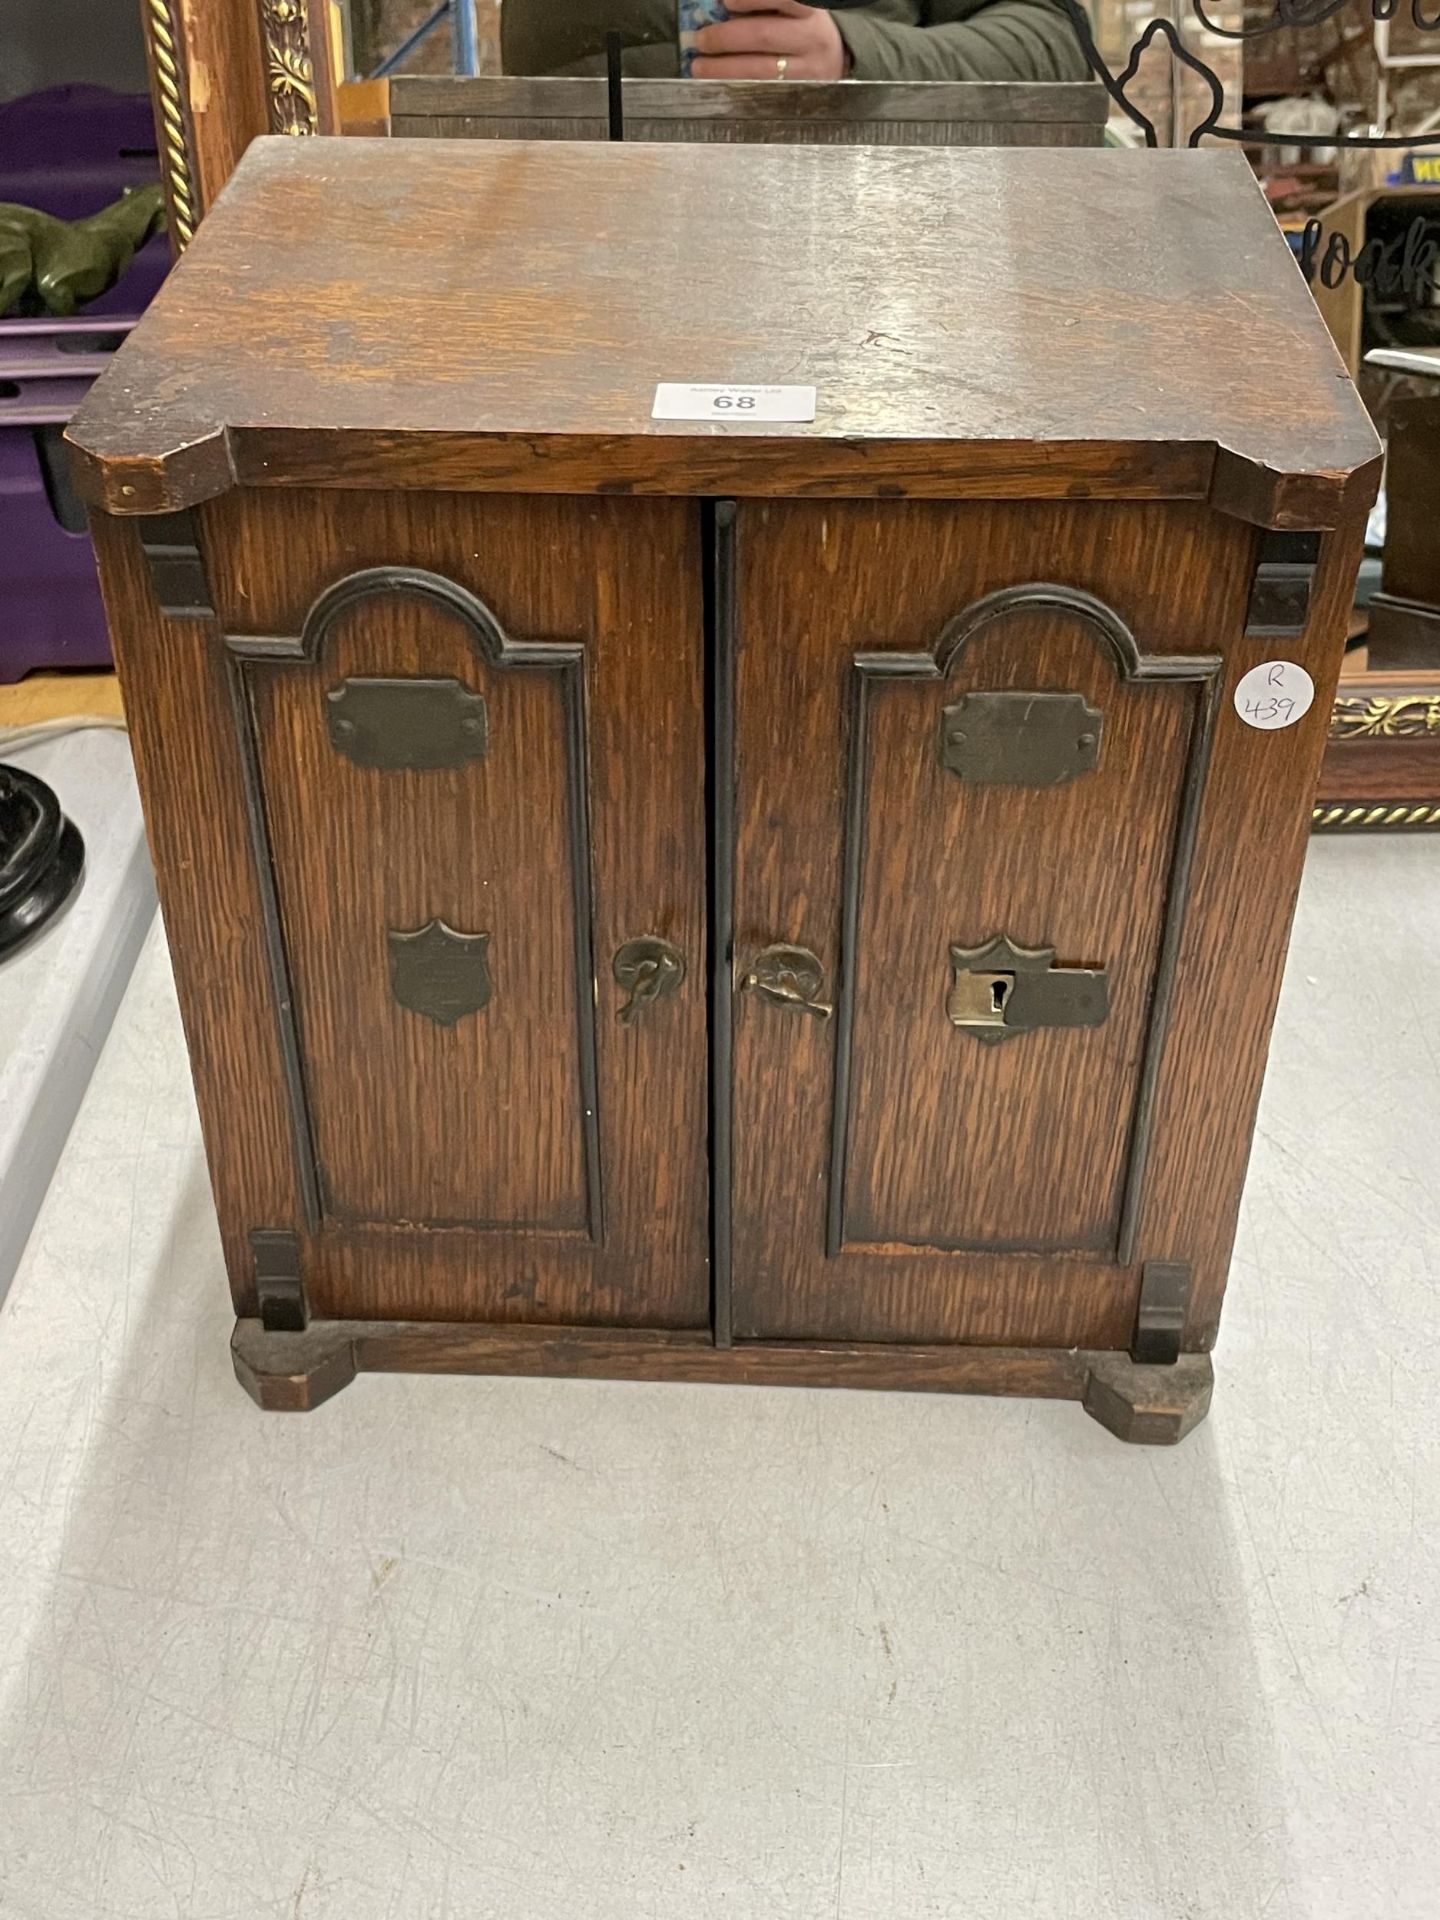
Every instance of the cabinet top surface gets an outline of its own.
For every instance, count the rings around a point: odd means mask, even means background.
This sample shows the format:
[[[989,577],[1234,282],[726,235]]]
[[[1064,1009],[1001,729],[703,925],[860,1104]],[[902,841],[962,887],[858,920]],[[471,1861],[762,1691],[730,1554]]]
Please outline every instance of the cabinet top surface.
[[[238,483],[601,491],[1204,498],[1261,524],[1331,526],[1372,497],[1379,451],[1367,417],[1242,156],[1226,152],[269,139],[256,142],[156,301],[71,424],[82,490],[111,512],[157,512],[190,505]],[[657,382],[801,383],[818,389],[814,422],[729,425],[651,420]]]

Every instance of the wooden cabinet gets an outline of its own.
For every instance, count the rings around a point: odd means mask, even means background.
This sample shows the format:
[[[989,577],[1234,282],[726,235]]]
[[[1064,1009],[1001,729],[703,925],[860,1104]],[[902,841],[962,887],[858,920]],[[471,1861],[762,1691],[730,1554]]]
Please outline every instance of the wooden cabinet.
[[[1200,1414],[1376,448],[1243,162],[1227,156],[265,143],[257,148],[71,432],[100,550],[237,1309],[236,1371],[263,1405],[310,1406],[366,1366],[931,1387],[1075,1396],[1127,1438],[1177,1439]],[[655,383],[685,378],[815,385],[814,422],[653,422]],[[1269,731],[1235,694],[1243,675],[1278,659],[1310,675],[1314,708]],[[727,206],[728,250],[688,209]]]

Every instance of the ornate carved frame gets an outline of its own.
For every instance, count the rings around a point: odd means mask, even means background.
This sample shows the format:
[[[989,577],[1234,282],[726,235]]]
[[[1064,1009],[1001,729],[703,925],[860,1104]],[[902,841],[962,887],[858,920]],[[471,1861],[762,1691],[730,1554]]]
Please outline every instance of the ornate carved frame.
[[[330,0],[141,0],[165,189],[177,248],[184,247],[250,141],[264,132],[299,136],[336,130],[339,123],[328,21]],[[1314,816],[1317,831],[1440,829],[1440,676],[1366,676],[1343,683],[1336,702]]]
[[[164,183],[176,247],[183,248],[251,139],[265,133],[306,135],[334,128],[334,86],[327,29],[328,0],[143,0],[142,13]]]

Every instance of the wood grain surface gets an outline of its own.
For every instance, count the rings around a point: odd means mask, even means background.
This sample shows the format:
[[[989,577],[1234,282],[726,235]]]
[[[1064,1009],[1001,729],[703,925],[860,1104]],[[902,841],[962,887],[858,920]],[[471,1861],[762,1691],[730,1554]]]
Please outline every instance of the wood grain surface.
[[[1176,1436],[1209,1388],[1132,1405],[1123,1366],[1100,1381],[1056,1356],[1129,1347],[1146,1261],[1192,1270],[1186,1350],[1213,1341],[1375,460],[1374,438],[1242,162],[1236,156],[308,141],[261,145],[73,428],[90,496],[121,516],[195,500],[215,616],[163,615],[133,529],[100,511],[96,530],[237,1306],[252,1314],[251,1231],[293,1231],[316,1320],[384,1323],[361,1365],[484,1364],[511,1325],[536,1367],[633,1370],[654,1339],[656,1376],[749,1377],[713,1341],[765,1341],[774,1378],[1060,1382],[1102,1402],[1108,1423]],[[940,710],[965,690],[1078,690],[1106,715],[1099,769],[1059,789],[965,785],[938,762]],[[461,769],[397,773],[358,768],[328,742],[325,698],[345,676],[452,676],[488,702],[490,750]],[[1110,975],[1107,1022],[982,1046],[947,1020],[948,950],[1001,935]],[[514,640],[570,646],[583,674],[583,711],[543,659],[517,672],[437,604],[387,598],[350,607],[311,656],[285,660],[319,595],[359,569],[426,568],[482,599]],[[436,920],[491,938],[491,1004],[442,1029],[394,1001],[386,938]],[[1135,637],[1140,678],[1070,608],[1011,609],[936,675],[881,676],[859,705],[856,660],[927,659],[948,622],[988,594],[1044,581],[1098,597]],[[815,382],[817,421],[737,430],[649,420],[657,379]],[[1280,642],[1244,631],[1263,524],[1325,529],[1305,633]],[[705,625],[732,585],[702,564],[703,494],[737,494],[733,767],[726,669],[713,677],[716,759],[706,764]],[[1233,711],[1240,675],[1280,653],[1310,670],[1316,704],[1288,731],[1258,733]],[[622,1026],[612,955],[642,934],[672,941],[690,969],[683,990]],[[840,1016],[827,1022],[741,989],[762,947],[811,949]],[[733,1086],[733,1193],[707,1163],[707,957],[719,983],[718,1088]],[[734,952],[707,953],[706,878],[728,905],[733,865]],[[855,926],[843,948],[848,859]]]
[[[249,483],[513,490],[1204,498],[1253,521],[1325,527],[1374,494],[1378,449],[1369,423],[1243,159],[1231,153],[281,140],[257,141],[177,270],[70,427],[86,494],[117,512],[157,512]],[[736,428],[649,419],[660,381],[810,382],[820,390],[815,422]]]
[[[1090,591],[1116,608],[1146,653],[1225,655],[1223,699],[1199,836],[1135,1261],[1122,1267],[1100,1249],[1114,1215],[1116,1167],[1127,1139],[1188,700],[1185,689],[1117,686],[1059,621],[1000,631],[964,670],[980,684],[1076,682],[1115,719],[1101,771],[1065,790],[946,792],[954,776],[927,773],[941,692],[902,683],[886,689],[872,755],[869,874],[857,965],[855,1138],[851,1162],[859,1225],[897,1241],[824,1257],[836,1039],[833,1025],[736,994],[734,1292],[737,1336],[1128,1346],[1144,1259],[1179,1260],[1195,1266],[1198,1332],[1214,1331],[1327,710],[1340,657],[1341,577],[1355,557],[1356,528],[1328,544],[1307,635],[1285,648],[1316,677],[1317,704],[1299,726],[1270,736],[1243,726],[1228,699],[1237,677],[1275,648],[1242,635],[1256,537],[1241,525],[1197,507],[744,503],[738,521],[737,979],[760,947],[786,940],[820,956],[832,994],[839,972],[850,663],[856,650],[927,650],[947,621],[984,593],[1044,576]],[[1000,932],[1058,947],[1061,961],[1116,964],[1114,1031],[1021,1036],[989,1054],[944,1019],[947,944]],[[1078,1243],[1069,1254],[936,1253],[898,1244],[898,1234],[952,1233],[970,1218],[975,1240],[1041,1230]]]
[[[204,545],[219,621],[159,622],[124,527],[104,525],[106,583],[124,674],[144,689],[136,742],[176,964],[237,1298],[246,1298],[249,1228],[305,1226],[294,1186],[297,1145],[285,1120],[274,994],[264,974],[254,863],[245,842],[234,716],[224,709],[221,628],[235,636],[297,635],[317,595],[345,573],[381,564],[430,567],[480,594],[513,637],[583,642],[587,689],[596,981],[575,977],[562,715],[549,675],[486,670],[452,619],[401,600],[369,601],[346,614],[318,663],[250,667],[265,815],[296,1008],[305,1097],[327,1207],[318,1232],[305,1235],[302,1266],[313,1310],[326,1314],[704,1326],[709,1312],[705,1146],[704,853],[698,516],[686,502],[237,493],[205,509]],[[347,675],[423,672],[459,677],[490,701],[490,751],[464,771],[381,773],[356,767],[328,744],[324,693]],[[482,1012],[442,1029],[394,1004],[383,936],[434,918],[492,935],[494,998]],[[689,960],[687,987],[623,1027],[609,960],[621,942],[649,932],[671,940]],[[588,1240],[575,1017],[578,993],[595,995],[605,1244]],[[244,964],[216,946],[209,924],[244,924]]]
[[[1354,678],[1342,677],[1319,782],[1318,805],[1347,814],[1356,807],[1392,803],[1398,808],[1424,809],[1430,825],[1440,825],[1440,673],[1367,673]]]
[[[838,1387],[1074,1399],[1121,1439],[1138,1444],[1176,1444],[1203,1418],[1210,1404],[1214,1374],[1208,1354],[1191,1354],[1172,1366],[1136,1366],[1124,1353],[1050,1349],[757,1344],[719,1350],[695,1336],[571,1328],[445,1326],[433,1323],[314,1322],[304,1334],[268,1334],[257,1320],[240,1319],[230,1346],[236,1377],[260,1406],[273,1411],[310,1412],[365,1371],[566,1376],[700,1384]]]
[[[262,936],[263,908],[246,813],[244,764],[232,706],[229,663],[213,625],[160,613],[136,525],[96,512],[90,522],[173,966],[232,1295],[238,1312],[256,1310],[248,1233],[255,1227],[299,1225],[303,1201],[287,1100],[279,1031]]]
[[[484,1223],[586,1234],[589,1226],[577,1004],[593,987],[575,968],[576,884],[590,855],[569,845],[567,731],[562,684],[555,673],[487,667],[456,617],[433,604],[387,595],[349,608],[316,663],[249,669],[260,770],[282,922],[294,982],[310,1115],[328,1219],[344,1222]],[[486,700],[490,736],[484,758],[457,769],[398,771],[357,766],[332,746],[326,725],[326,694],[350,677],[451,677]],[[433,922],[488,939],[489,1004],[449,1025],[400,1004],[391,988],[388,934],[417,932]],[[498,559],[516,552],[501,502],[476,547],[472,578],[494,579]],[[347,536],[383,548],[366,524],[378,504],[366,498]],[[413,545],[390,536],[391,551]]]
[[[624,82],[625,138],[630,141],[762,142],[962,146],[1099,146],[1108,100],[1099,82],[847,82],[713,81],[638,78]],[[609,129],[606,82],[603,78],[395,76],[389,90],[392,131],[398,137],[565,139],[606,140]]]
[[[846,1227],[849,1241],[1102,1254],[1116,1242],[1181,789],[1196,717],[1195,686],[1125,684],[1098,635],[1073,614],[1020,609],[981,632],[943,682],[881,684],[870,697],[865,839],[855,955],[854,1047]],[[1103,713],[1101,763],[1093,773],[1055,787],[963,783],[939,761],[940,710],[971,689],[1076,690]],[[1040,1030],[992,1047],[949,1023],[950,944],[977,949],[999,933],[1028,948],[1054,947],[1058,966],[1104,967],[1109,981],[1109,1016],[1100,1027]],[[859,630],[882,628],[887,602],[910,594],[880,557],[907,549],[881,526],[845,547],[857,571],[841,584]]]
[[[1216,1334],[1268,1048],[1310,828],[1310,808],[1325,744],[1363,536],[1363,513],[1323,540],[1304,634],[1283,640],[1246,637],[1228,618],[1230,604],[1217,584],[1211,642],[1226,655],[1219,720],[1200,818],[1187,919],[1180,950],[1168,1047],[1155,1109],[1152,1161],[1137,1242],[1137,1258],[1191,1262],[1195,1278],[1184,1343],[1187,1349],[1208,1348]],[[1300,723],[1276,732],[1259,732],[1241,721],[1233,706],[1234,687],[1249,668],[1279,656],[1303,665],[1315,682],[1315,702]],[[1219,572],[1228,570],[1222,547],[1214,561]],[[1188,633],[1194,610],[1186,606],[1181,615]]]

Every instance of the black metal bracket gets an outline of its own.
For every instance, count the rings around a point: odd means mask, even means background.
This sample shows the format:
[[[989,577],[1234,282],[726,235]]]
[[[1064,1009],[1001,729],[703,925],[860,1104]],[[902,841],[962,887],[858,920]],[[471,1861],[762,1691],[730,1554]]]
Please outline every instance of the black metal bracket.
[[[1297,637],[1303,633],[1308,619],[1313,581],[1319,554],[1320,534],[1313,532],[1289,532],[1268,530],[1261,533],[1258,558],[1246,620],[1246,637]]]
[[[198,521],[192,510],[168,514],[146,516],[139,521],[141,542],[149,567],[153,590],[162,613],[173,618],[214,618],[214,610],[199,541]]]
[[[298,1234],[289,1230],[260,1229],[251,1232],[250,1239],[255,1269],[255,1282],[260,1321],[267,1332],[305,1332],[309,1322],[309,1311],[300,1270],[300,1244]]]
[[[1192,1271],[1189,1264],[1151,1261],[1143,1267],[1136,1326],[1130,1355],[1137,1364],[1168,1366],[1179,1361],[1192,1280]]]
[[[611,142],[624,142],[624,120],[622,52],[624,42],[619,31],[608,31],[605,38],[607,98],[608,138]]]

